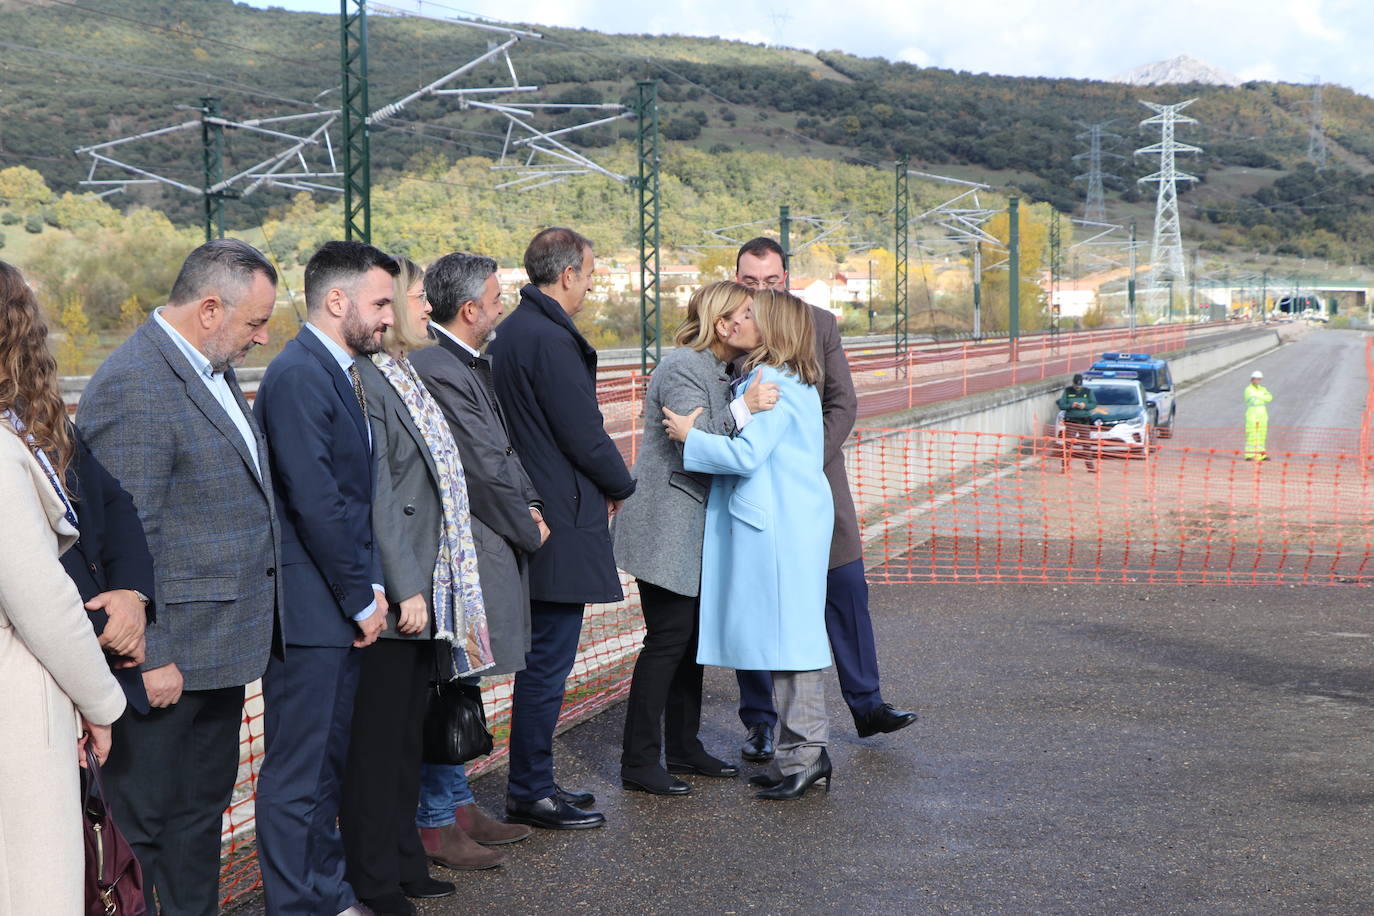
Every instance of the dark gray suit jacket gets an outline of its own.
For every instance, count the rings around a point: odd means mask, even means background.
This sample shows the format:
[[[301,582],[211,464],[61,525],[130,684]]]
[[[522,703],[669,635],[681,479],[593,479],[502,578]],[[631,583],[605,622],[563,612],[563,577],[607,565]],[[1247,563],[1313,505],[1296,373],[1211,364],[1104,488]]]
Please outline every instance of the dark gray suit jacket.
[[[540,499],[513,448],[491,380],[491,366],[485,358],[476,357],[436,331],[432,333],[439,345],[412,352],[410,359],[428,389],[445,413],[462,459],[468,489],[473,533],[478,549],[479,570],[495,666],[484,674],[510,673],[524,668],[524,657],[530,646],[528,555],[540,548],[539,531],[529,512],[530,505],[540,505]]]
[[[76,421],[93,454],[131,495],[142,521],[154,563],[158,608],[157,621],[148,627],[145,671],[174,661],[184,676],[186,689],[214,689],[245,684],[263,675],[273,641],[275,616],[280,613],[280,536],[274,507],[267,444],[230,371],[230,385],[254,435],[259,459],[256,466],[238,429],[170,337],[152,316],[100,366],[82,394]]]
[[[853,500],[845,468],[843,449],[857,418],[857,398],[837,321],[831,313],[824,309],[813,307],[818,355],[823,364],[824,378],[821,394],[824,428],[825,474],[831,487],[834,504],[834,524],[828,568],[832,569],[859,559],[863,553]]]
[[[381,558],[383,585],[389,604],[387,629],[380,638],[412,640],[429,639],[433,630],[433,574],[438,554],[443,514],[438,471],[428,446],[400,396],[369,357],[362,356],[355,359],[366,395],[368,416],[373,438],[374,497],[371,510],[374,539]],[[397,628],[400,601],[422,593],[430,613],[430,628],[415,635],[401,634]]]

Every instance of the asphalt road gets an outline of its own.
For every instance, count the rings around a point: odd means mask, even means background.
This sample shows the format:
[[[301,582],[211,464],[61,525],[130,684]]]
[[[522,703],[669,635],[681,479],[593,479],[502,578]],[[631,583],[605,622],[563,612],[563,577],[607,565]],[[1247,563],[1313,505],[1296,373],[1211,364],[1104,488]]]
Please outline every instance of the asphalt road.
[[[1294,439],[1294,450],[1302,450],[1304,445],[1319,447],[1324,438],[1319,431],[1330,429],[1359,430],[1369,384],[1364,361],[1364,349],[1368,335],[1360,331],[1320,329],[1308,333],[1296,340],[1245,364],[1184,390],[1178,401],[1179,429],[1243,428],[1244,405],[1242,395],[1252,370],[1264,371],[1263,385],[1275,396],[1268,408],[1270,427],[1308,428],[1315,432]]]
[[[1081,586],[884,586],[875,588],[873,609],[887,698],[919,709],[922,721],[898,735],[859,740],[830,681],[834,787],[789,804],[756,801],[741,780],[694,779],[691,797],[666,799],[625,792],[617,785],[621,704],[557,739],[559,782],[595,791],[610,823],[602,830],[537,834],[512,848],[505,867],[481,873],[434,872],[459,884],[458,896],[421,905],[422,914],[1055,914],[1367,914],[1374,889],[1368,862],[1374,843],[1374,671],[1368,591],[1355,588],[1208,589]],[[703,735],[709,746],[725,754],[740,740],[732,675],[710,669]],[[488,811],[500,811],[505,783],[499,772],[475,781],[476,794]]]

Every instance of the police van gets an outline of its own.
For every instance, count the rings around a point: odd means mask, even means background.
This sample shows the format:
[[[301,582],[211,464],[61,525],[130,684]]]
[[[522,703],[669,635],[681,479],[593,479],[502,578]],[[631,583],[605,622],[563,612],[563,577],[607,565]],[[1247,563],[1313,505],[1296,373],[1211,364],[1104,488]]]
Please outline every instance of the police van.
[[[1093,364],[1090,371],[1132,371],[1144,390],[1149,404],[1149,425],[1160,438],[1170,438],[1173,434],[1176,409],[1174,386],[1167,361],[1142,353],[1104,352],[1098,361]]]

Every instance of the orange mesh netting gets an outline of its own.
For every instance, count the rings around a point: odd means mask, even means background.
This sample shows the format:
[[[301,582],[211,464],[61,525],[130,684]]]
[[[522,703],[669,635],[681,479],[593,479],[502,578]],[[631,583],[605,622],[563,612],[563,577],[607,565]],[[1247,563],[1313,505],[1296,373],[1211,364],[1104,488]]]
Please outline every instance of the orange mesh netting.
[[[1270,428],[1269,461],[1260,466],[1241,460],[1243,430],[1181,430],[1149,460],[1101,460],[1095,473],[1085,470],[1082,456],[1064,464],[1065,443],[1052,437],[980,435],[909,429],[859,429],[851,439],[848,457],[851,484],[864,528],[871,581],[1097,582],[1114,581],[1217,583],[1364,581],[1370,544],[1361,524],[1370,510],[1364,475],[1374,434],[1367,423],[1359,431]],[[1084,368],[1104,350],[1166,352],[1239,330],[1230,324],[1081,332],[1025,337],[1013,349],[1006,340],[917,346],[902,360],[887,352],[851,350],[850,359],[862,418],[1061,375]],[[624,695],[644,631],[634,581],[624,576],[626,600],[588,608],[559,727],[583,719]],[[239,783],[224,820],[225,860],[221,889],[226,907],[259,886],[252,832],[255,779],[262,752],[262,699],[255,683],[246,704]],[[607,430],[633,465],[644,423],[641,408],[648,379],[635,369],[607,368],[596,386]],[[495,753],[469,766],[474,776],[502,761],[507,753],[512,677],[483,683],[488,718],[497,741]]]
[[[1238,428],[1179,430],[1176,438],[1153,445],[1151,456],[1120,457],[1086,440],[904,429],[857,431],[849,458],[852,484],[865,537],[870,579],[876,582],[1058,582],[1227,585],[1372,583],[1370,519],[1374,492],[1365,470],[1364,436],[1355,430],[1270,428],[1266,461],[1245,461],[1242,429]]]

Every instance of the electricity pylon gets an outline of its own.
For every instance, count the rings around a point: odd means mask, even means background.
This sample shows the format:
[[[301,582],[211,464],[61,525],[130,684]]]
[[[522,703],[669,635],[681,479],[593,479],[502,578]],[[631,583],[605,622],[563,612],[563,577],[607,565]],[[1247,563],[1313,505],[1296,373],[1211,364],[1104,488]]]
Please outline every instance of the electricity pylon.
[[[1314,83],[1312,97],[1310,105],[1310,116],[1309,139],[1307,154],[1307,159],[1319,170],[1326,166],[1326,146],[1323,128],[1322,95],[1322,85],[1319,79]]]
[[[1177,198],[1177,184],[1182,181],[1196,181],[1197,177],[1178,170],[1175,161],[1176,153],[1200,153],[1202,149],[1175,141],[1175,124],[1196,124],[1197,120],[1179,113],[1197,99],[1190,99],[1173,105],[1163,105],[1142,100],[1141,104],[1156,112],[1155,116],[1141,121],[1139,126],[1160,125],[1161,142],[1134,151],[1136,155],[1159,155],[1160,170],[1139,179],[1139,183],[1156,182],[1158,188],[1151,254],[1151,263],[1147,283],[1152,293],[1160,289],[1162,282],[1170,279],[1186,284],[1187,272],[1184,258]]]
[[[1103,171],[1102,160],[1105,155],[1123,160],[1121,155],[1114,152],[1107,152],[1102,149],[1102,140],[1106,138],[1116,140],[1122,139],[1119,135],[1103,131],[1114,121],[1092,124],[1082,124],[1086,131],[1077,135],[1077,139],[1089,141],[1090,146],[1088,152],[1074,155],[1072,161],[1088,160],[1088,173],[1074,177],[1074,181],[1087,181],[1087,192],[1084,210],[1084,219],[1102,221],[1106,218],[1103,178],[1111,178],[1119,180],[1118,176]]]

